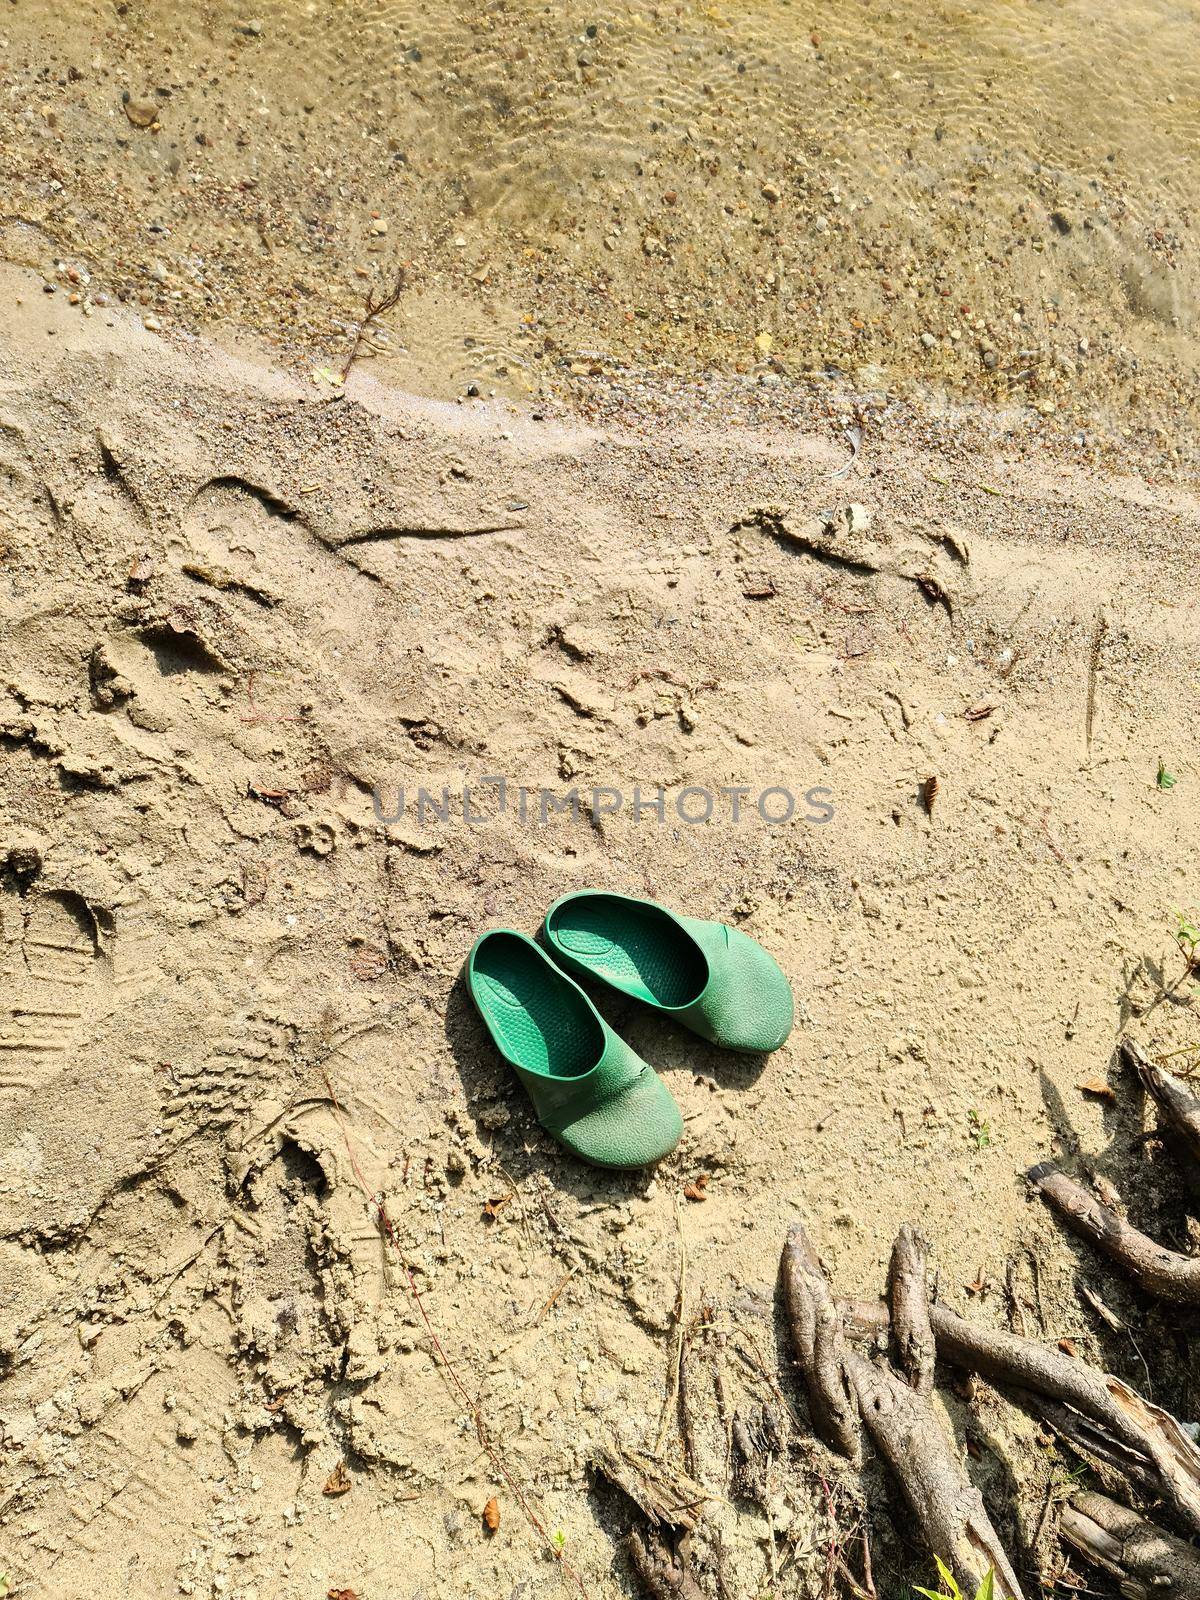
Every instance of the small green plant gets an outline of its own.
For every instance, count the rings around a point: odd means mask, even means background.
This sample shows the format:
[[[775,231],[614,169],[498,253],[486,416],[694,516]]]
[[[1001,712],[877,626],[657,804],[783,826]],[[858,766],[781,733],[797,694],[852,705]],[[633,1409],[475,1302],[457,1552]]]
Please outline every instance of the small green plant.
[[[933,1590],[916,1585],[913,1586],[915,1592],[926,1600],[967,1600],[953,1574],[941,1558],[935,1557],[942,1588],[938,1590]],[[994,1600],[994,1569],[989,1568],[976,1590],[974,1600]]]
[[[561,1556],[566,1542],[566,1534],[561,1528],[555,1530],[551,1538],[551,1543],[556,1555]]]
[[[1176,776],[1168,770],[1160,757],[1158,761],[1156,780],[1157,787],[1161,790],[1168,791],[1176,785]]]
[[[1190,974],[1200,966],[1200,926],[1189,916],[1177,910],[1174,914],[1176,925],[1174,931],[1174,937],[1187,963],[1187,970]]]
[[[978,1150],[983,1150],[990,1147],[993,1143],[990,1125],[987,1121],[983,1120],[978,1110],[972,1108],[968,1113],[968,1119],[974,1141]]]

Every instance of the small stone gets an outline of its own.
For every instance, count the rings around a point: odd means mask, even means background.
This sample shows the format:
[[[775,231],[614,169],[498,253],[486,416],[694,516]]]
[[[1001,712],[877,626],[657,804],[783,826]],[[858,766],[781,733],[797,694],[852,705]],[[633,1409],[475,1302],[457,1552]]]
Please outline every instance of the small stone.
[[[764,182],[761,187],[761,193],[764,199],[773,204],[778,203],[782,198],[782,192],[774,183],[768,182]]]
[[[981,353],[982,362],[986,370],[994,371],[998,365],[998,354],[994,349],[986,348]]]
[[[938,342],[936,336],[927,329],[920,334],[920,342],[926,350],[935,348]]]
[[[382,236],[387,234],[389,225],[386,219],[380,218],[372,219],[371,226],[371,233],[377,236]]]
[[[158,107],[155,102],[147,100],[136,100],[131,98],[124,101],[124,110],[128,120],[135,128],[144,129],[151,127],[158,120]]]
[[[644,254],[651,257],[666,254],[666,248],[662,240],[653,234],[648,234],[643,238],[642,247]]]
[[[162,327],[161,321],[156,316],[147,316],[144,320],[144,326],[147,331],[156,332],[161,331]]]

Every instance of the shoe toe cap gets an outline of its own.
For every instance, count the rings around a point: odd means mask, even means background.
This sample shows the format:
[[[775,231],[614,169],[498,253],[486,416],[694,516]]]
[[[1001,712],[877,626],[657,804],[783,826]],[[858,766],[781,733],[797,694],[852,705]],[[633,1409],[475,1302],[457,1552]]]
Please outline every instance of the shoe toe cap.
[[[730,948],[731,964],[725,987],[726,1002],[719,1007],[715,1041],[728,1048],[755,1053],[764,1053],[779,1048],[790,1034],[794,1019],[794,1002],[791,987],[783,971],[765,949],[747,936],[731,932]]]
[[[586,1161],[599,1166],[633,1169],[653,1164],[674,1150],[682,1135],[683,1125],[679,1108],[663,1082],[649,1067],[632,1086],[577,1118],[557,1133],[563,1144]]]

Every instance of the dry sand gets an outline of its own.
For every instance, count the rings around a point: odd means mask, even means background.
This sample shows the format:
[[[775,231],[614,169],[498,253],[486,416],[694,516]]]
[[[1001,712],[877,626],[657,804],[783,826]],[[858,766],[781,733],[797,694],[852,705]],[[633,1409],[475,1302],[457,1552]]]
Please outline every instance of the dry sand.
[[[1194,496],[984,444],[914,445],[900,417],[880,417],[848,478],[835,431],[677,419],[654,429],[487,402],[465,407],[401,395],[360,364],[336,399],[266,363],[148,332],[125,310],[84,317],[23,269],[0,274],[0,879],[1,1562],[20,1595],[318,1600],[332,1587],[372,1600],[571,1593],[480,1444],[363,1190],[382,1194],[436,1332],[531,1509],[595,1597],[632,1593],[616,1547],[625,1513],[593,1488],[586,1463],[604,1440],[654,1443],[672,1362],[681,1241],[687,1253],[688,1378],[701,1483],[726,1496],[725,1414],[774,1400],[753,1363],[775,1367],[774,1276],[785,1223],[802,1213],[846,1288],[876,1294],[897,1224],[914,1217],[931,1235],[947,1304],[1055,1337],[1143,1384],[1192,1417],[1190,1370],[1165,1321],[1104,1274],[1027,1197],[1019,1172],[1046,1153],[1086,1154],[1162,1237],[1181,1238],[1178,1190],[1140,1141],[1144,1111],[1123,1080],[1100,1097],[1119,1028],[1165,1051],[1197,1037],[1171,914],[1194,903],[1198,648]],[[545,1137],[467,1008],[456,974],[471,940],[489,923],[532,929],[554,896],[587,883],[643,894],[744,927],[779,957],[798,997],[796,1032],[765,1064],[730,1058],[629,1006],[609,1013],[666,1078],[687,1119],[684,1143],[652,1178],[587,1171]],[[742,1596],[821,1590],[827,1529],[801,1456],[773,1465],[764,1500],[717,1498],[698,1546]],[[371,790],[460,788],[491,773],[534,789],[667,787],[668,819],[535,817],[378,822]],[[952,1412],[1008,1537],[1031,1531],[1055,1457],[985,1394]],[[874,574],[845,569],[741,521],[753,507],[783,502],[798,521],[850,501],[867,508]],[[768,826],[754,813],[685,826],[670,810],[684,785],[830,790],[832,821]],[[929,1570],[876,1497],[871,1515],[882,1582]],[[1134,1334],[1111,1333],[1075,1296],[1076,1273],[1101,1289]],[[501,1526],[489,1536],[480,1513],[496,1494]],[[322,1493],[340,1462],[352,1488]],[[703,1203],[678,1197],[706,1172]]]

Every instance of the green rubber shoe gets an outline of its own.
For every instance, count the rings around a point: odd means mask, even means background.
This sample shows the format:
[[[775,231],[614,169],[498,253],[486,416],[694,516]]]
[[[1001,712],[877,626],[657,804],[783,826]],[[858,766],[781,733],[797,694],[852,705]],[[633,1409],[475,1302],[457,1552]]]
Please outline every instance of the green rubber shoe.
[[[758,1053],[774,1050],[784,1042],[792,1027],[794,1011],[791,987],[777,963],[754,939],[724,924],[677,915],[652,901],[597,891],[582,891],[559,898],[546,915],[544,930],[552,951],[567,969],[594,978],[675,1018],[707,1040],[730,1049]]]
[[[583,990],[526,935],[503,928],[483,934],[473,946],[464,969],[468,990],[499,1051],[513,1067],[528,1092],[540,1122],[569,1151],[594,1165],[612,1168],[639,1168],[660,1160],[677,1146],[684,1127],[678,1106],[657,1074],[610,1029]]]

